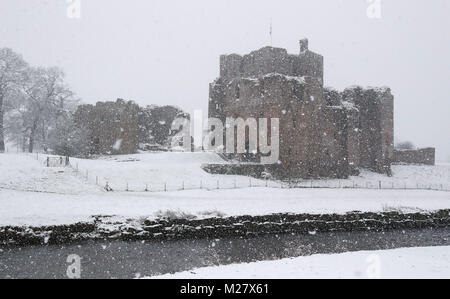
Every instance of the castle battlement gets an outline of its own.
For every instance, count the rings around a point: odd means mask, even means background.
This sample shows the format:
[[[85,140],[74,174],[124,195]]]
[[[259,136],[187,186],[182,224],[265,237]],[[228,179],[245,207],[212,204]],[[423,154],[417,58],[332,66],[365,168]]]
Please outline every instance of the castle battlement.
[[[324,60],[322,55],[313,52],[309,50],[308,42],[307,38],[300,41],[299,55],[289,54],[286,49],[271,47],[265,47],[243,56],[237,54],[223,55],[220,58],[220,77],[225,81],[241,77],[257,77],[272,73],[278,73],[283,75],[300,77],[305,76],[318,77],[323,83],[324,67]]]

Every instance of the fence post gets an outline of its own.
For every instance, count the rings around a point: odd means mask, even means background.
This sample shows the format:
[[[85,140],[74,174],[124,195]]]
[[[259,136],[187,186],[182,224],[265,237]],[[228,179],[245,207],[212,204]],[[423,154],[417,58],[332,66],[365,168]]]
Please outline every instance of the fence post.
[[[383,182],[379,181],[379,189],[382,189],[382,183]]]
[[[90,171],[86,170],[86,180],[88,180],[89,176],[89,172]]]
[[[237,189],[237,182],[235,177],[234,180],[234,189]]]
[[[252,185],[252,181],[250,177],[249,179],[249,186],[251,189]]]
[[[182,190],[185,190],[185,184],[183,180],[182,183]]]
[[[148,184],[146,184],[145,192],[148,192],[149,191],[148,186]]]
[[[200,184],[200,188],[202,191],[203,187],[203,183],[201,179]]]
[[[126,190],[128,193],[129,189],[129,185],[127,181],[126,186]]]
[[[268,185],[268,180],[266,179],[265,186],[267,189]]]
[[[165,182],[164,187],[164,191],[167,192],[167,182]]]
[[[217,182],[217,189],[220,189],[220,183],[218,179]]]
[[[99,180],[97,175],[96,177],[96,185],[100,184],[99,183]]]

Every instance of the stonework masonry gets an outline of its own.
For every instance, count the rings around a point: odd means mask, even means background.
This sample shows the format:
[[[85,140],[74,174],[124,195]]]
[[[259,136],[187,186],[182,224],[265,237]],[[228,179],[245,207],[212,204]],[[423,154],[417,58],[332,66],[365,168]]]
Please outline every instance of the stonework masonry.
[[[392,162],[402,164],[416,164],[431,165],[435,165],[435,155],[436,151],[435,148],[423,148],[425,149],[409,150],[394,150],[394,158]]]
[[[330,88],[324,88],[324,60],[322,56],[309,50],[307,40],[301,40],[299,55],[288,54],[284,49],[266,47],[243,56],[234,54],[220,56],[220,77],[210,84],[209,117],[220,118],[225,124],[226,118],[280,118],[280,162],[267,167],[274,176],[282,178],[314,178],[325,177],[344,178],[357,173],[359,167],[367,168],[382,173],[390,174],[394,143],[393,103],[394,99],[389,88],[370,88],[352,87],[339,92]],[[242,158],[238,155],[232,158]]]

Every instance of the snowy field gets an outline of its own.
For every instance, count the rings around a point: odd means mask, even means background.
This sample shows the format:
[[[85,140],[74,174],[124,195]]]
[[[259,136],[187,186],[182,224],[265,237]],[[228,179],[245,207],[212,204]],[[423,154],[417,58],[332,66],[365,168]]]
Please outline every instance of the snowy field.
[[[217,176],[206,173],[199,167],[204,163],[224,163],[217,155],[201,153],[157,153],[110,157],[96,160],[72,159],[73,168],[44,168],[45,157],[41,156],[5,154],[0,155],[0,226],[11,225],[30,225],[34,226],[71,223],[91,220],[93,215],[103,215],[134,218],[144,218],[154,219],[168,211],[202,218],[218,216],[264,215],[278,213],[344,213],[353,211],[372,212],[396,210],[405,212],[432,211],[442,209],[450,209],[450,192],[423,190],[334,189],[287,189],[259,187],[248,188],[243,184],[249,182],[249,178],[240,176]],[[434,182],[441,183],[450,181],[450,165],[434,166],[394,166],[394,177],[390,178],[364,171],[362,176],[338,182],[364,181],[370,177],[401,182],[405,181],[425,184]],[[190,181],[205,184],[203,189],[162,192],[143,192],[144,186],[141,192],[106,192],[100,182],[97,186],[94,178],[110,180],[112,186],[125,181],[134,182],[138,185],[150,184],[154,185],[184,181],[187,190]],[[226,180],[233,180],[242,185],[240,189],[216,189],[217,180],[223,186]],[[251,184],[266,183],[254,179]],[[208,181],[212,184],[211,188],[205,189]],[[79,172],[75,170],[78,163]]]
[[[202,218],[207,218],[218,215],[222,216],[265,215],[277,213],[309,213],[313,214],[336,213],[341,214],[352,211],[373,212],[394,210],[405,212],[432,211],[442,209],[450,209],[450,194],[446,192],[415,190],[397,190],[321,189],[284,189],[262,188],[248,188],[232,190],[198,190],[175,192],[147,193],[103,193],[88,195],[69,195],[0,190],[0,226],[13,225],[30,225],[34,226],[58,224],[66,224],[92,220],[91,216],[98,215],[118,216],[128,218],[145,218],[154,219],[168,211],[172,211],[183,217],[187,215]]]
[[[79,176],[88,176],[88,181],[95,184],[98,178],[99,185],[105,186],[106,182],[116,191],[143,191],[147,189],[151,191],[158,191],[186,189],[198,189],[205,188],[210,189],[225,188],[229,189],[256,186],[264,187],[266,186],[279,188],[283,185],[279,182],[269,182],[241,176],[211,175],[201,169],[201,164],[224,164],[228,163],[214,153],[149,153],[145,154],[105,157],[97,160],[72,159],[72,165],[79,170]],[[433,166],[393,165],[394,176],[390,178],[384,175],[363,170],[360,176],[351,178],[347,180],[319,180],[298,182],[296,186],[312,187],[349,187],[378,188],[381,182],[383,188],[414,189],[450,189],[450,164]]]
[[[4,154],[0,155],[0,188],[15,190],[44,192],[66,194],[90,194],[103,191],[106,183],[116,191],[130,191],[141,192],[146,190],[151,191],[175,191],[185,189],[226,189],[254,187],[289,187],[286,183],[282,185],[280,182],[259,180],[241,176],[211,175],[201,169],[201,165],[211,163],[218,164],[227,163],[217,155],[212,153],[148,153],[143,154],[103,157],[96,159],[71,159],[72,168],[44,168],[46,156],[40,155],[37,161],[37,155],[26,155]],[[298,186],[311,187],[357,187],[378,189],[381,182],[383,188],[408,189],[450,189],[450,163],[436,166],[393,165],[393,177],[388,177],[384,175],[363,170],[360,176],[351,178],[347,180],[320,180],[299,182]]]
[[[378,251],[367,251],[328,255],[318,255],[273,261],[258,262],[254,263],[202,268],[180,273],[151,277],[156,279],[362,279],[371,278],[394,279],[450,279],[450,247],[429,247],[427,248],[414,248]]]

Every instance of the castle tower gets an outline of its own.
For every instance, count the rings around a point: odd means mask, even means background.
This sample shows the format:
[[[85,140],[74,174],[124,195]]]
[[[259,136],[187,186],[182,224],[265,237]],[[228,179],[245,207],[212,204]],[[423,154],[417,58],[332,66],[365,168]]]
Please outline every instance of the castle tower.
[[[383,173],[389,172],[393,148],[393,97],[388,89],[374,89],[358,92],[333,92],[324,90],[324,56],[310,51],[308,39],[301,39],[299,43],[299,55],[290,54],[283,48],[265,47],[243,56],[235,54],[220,56],[220,77],[210,84],[209,117],[221,119],[224,124],[227,118],[257,119],[264,118],[269,119],[277,117],[280,121],[280,152],[279,163],[266,167],[273,175],[283,178],[297,177],[306,178],[328,177],[345,178],[352,174],[359,167],[365,167]],[[377,128],[376,132],[370,128]]]

